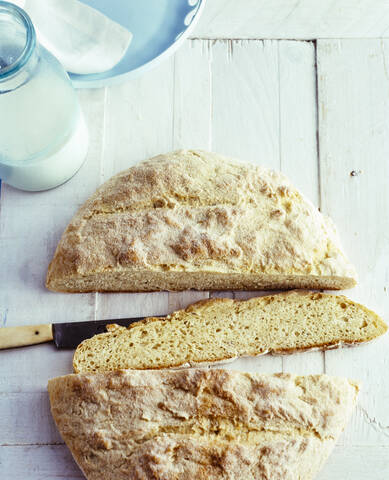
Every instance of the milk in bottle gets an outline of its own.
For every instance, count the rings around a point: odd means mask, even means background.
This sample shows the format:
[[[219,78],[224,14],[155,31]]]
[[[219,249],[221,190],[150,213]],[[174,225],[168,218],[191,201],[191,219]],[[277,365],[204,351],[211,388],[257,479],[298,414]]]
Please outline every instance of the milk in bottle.
[[[54,56],[37,43],[34,28],[27,14],[19,8],[6,2],[0,2],[0,178],[5,182],[17,188],[33,191],[49,189],[61,184],[73,176],[83,163],[88,149],[88,132],[76,93],[64,69]]]

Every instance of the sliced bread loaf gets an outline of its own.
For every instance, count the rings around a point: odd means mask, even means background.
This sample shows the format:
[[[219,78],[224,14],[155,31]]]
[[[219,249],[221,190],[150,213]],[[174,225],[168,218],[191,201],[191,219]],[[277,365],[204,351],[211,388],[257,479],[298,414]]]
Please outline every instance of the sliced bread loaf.
[[[207,479],[212,480],[312,480],[325,462],[350,416],[356,401],[358,390],[357,384],[349,380],[325,375],[297,376],[286,374],[271,375],[253,374],[222,370],[206,370],[193,369],[176,371],[124,371],[92,375],[68,375],[50,380],[48,387],[53,417],[64,440],[88,480],[163,480]]]
[[[65,231],[48,270],[47,285],[50,290],[69,292],[110,291],[194,290],[315,288],[336,289],[350,288],[355,284],[356,272],[344,255],[332,222],[321,214],[283,175],[262,167],[241,164],[216,154],[198,151],[179,151],[157,157],[133,167],[111,178],[82,206]]]
[[[347,345],[353,345],[371,340],[386,332],[387,326],[375,313],[345,297],[320,293],[294,291],[242,301],[227,299],[212,299],[199,302],[163,318],[149,318],[134,324],[127,328],[110,324],[108,333],[99,334],[82,342],[76,350],[73,361],[74,372],[97,372],[121,369],[156,369],[225,361],[242,356],[254,356],[270,353],[288,353],[313,349],[327,349]]]

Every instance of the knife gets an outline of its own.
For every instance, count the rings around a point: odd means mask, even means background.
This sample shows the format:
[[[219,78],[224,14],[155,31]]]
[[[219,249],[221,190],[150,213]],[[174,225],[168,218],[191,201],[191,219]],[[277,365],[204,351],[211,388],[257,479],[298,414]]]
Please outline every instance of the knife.
[[[0,350],[17,347],[33,345],[53,341],[57,349],[66,348],[70,349],[75,348],[84,340],[97,334],[106,332],[106,326],[113,323],[123,326],[128,326],[139,321],[146,317],[139,317],[137,318],[132,318],[108,320],[90,321],[67,323],[60,323],[10,327],[4,327],[0,328]]]

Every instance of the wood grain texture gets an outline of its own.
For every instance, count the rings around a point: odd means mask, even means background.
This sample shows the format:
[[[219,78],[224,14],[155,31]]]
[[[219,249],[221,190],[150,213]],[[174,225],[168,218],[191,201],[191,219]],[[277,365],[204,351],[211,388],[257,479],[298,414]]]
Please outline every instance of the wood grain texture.
[[[389,82],[388,77],[389,43],[379,40],[325,40],[314,42],[243,40],[189,40],[174,57],[139,80],[106,89],[79,92],[92,137],[87,162],[70,182],[54,190],[37,194],[22,193],[3,184],[1,195],[0,228],[0,262],[7,267],[0,269],[0,326],[161,314],[208,296],[208,292],[65,295],[48,292],[42,287],[46,269],[60,235],[76,209],[99,185],[113,174],[149,156],[181,147],[192,147],[209,149],[282,170],[316,204],[333,217],[340,229],[341,237],[360,274],[360,286],[346,294],[389,318],[388,289],[389,272],[388,225],[389,196],[387,192],[389,147]],[[71,372],[72,351],[56,351],[52,344],[0,352],[0,478],[17,480],[51,478],[74,480],[82,477],[58,435],[51,420],[46,392],[48,378]],[[278,357],[269,356],[235,361],[228,368],[257,372],[330,373],[360,378],[364,384],[360,404],[319,480],[386,480],[389,476],[389,436],[387,360],[388,336],[373,344],[343,351]],[[277,0],[271,10],[268,3],[241,0],[251,8],[252,19],[234,2],[224,2],[224,11],[219,0],[208,0],[208,18],[217,13],[212,29],[224,27],[231,36],[245,31],[248,36],[262,28],[257,12],[262,5],[263,27],[272,33],[277,25],[286,35],[288,22],[305,11],[306,27],[324,32],[334,9],[339,8],[338,25],[342,32],[381,35],[384,23],[389,24],[384,3],[360,0],[358,19],[340,15],[352,5],[345,0],[330,8],[327,1],[317,4],[312,19],[307,17],[308,1],[293,2]],[[211,297],[224,296],[247,299],[262,292],[212,292]],[[289,8],[296,3],[288,21],[275,9]],[[246,15],[247,24],[240,23],[239,15]],[[374,8],[380,8],[380,15],[374,17]]]
[[[218,40],[212,44],[212,150],[220,153],[239,158],[246,161],[275,168],[279,168],[279,99],[278,70],[278,46],[276,41],[240,41]]]
[[[389,3],[385,0],[329,0],[233,0],[208,0],[201,18],[192,36],[203,38],[217,38],[288,39],[347,38],[378,38],[388,36],[389,28]]]
[[[319,190],[317,136],[316,81],[316,51],[314,42],[292,42],[281,41],[278,46],[279,50],[280,106],[280,130],[279,134],[280,154],[280,169],[315,205],[319,207]],[[324,352],[310,352],[303,355],[298,355],[282,357],[282,367],[284,372],[294,372],[299,374],[318,373],[324,373]]]
[[[388,320],[389,314],[388,281],[389,277],[389,197],[387,188],[389,176],[389,99],[388,95],[389,81],[387,66],[389,42],[379,40],[354,40],[334,41],[328,40],[318,42],[319,118],[321,203],[323,213],[330,215],[339,227],[346,249],[358,267],[359,285],[349,293],[352,298],[372,308]],[[348,444],[389,444],[389,411],[387,407],[389,391],[387,354],[389,343],[387,335],[375,343],[359,349],[328,352],[326,356],[326,373],[359,378],[363,384],[358,413],[354,418],[347,440]]]

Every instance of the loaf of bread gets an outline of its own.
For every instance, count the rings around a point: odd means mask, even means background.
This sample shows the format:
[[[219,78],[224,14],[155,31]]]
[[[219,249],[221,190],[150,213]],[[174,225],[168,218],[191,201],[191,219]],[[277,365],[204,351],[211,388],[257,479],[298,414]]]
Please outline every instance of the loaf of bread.
[[[327,349],[347,345],[354,345],[371,340],[386,332],[387,326],[375,313],[345,297],[320,293],[294,291],[285,293],[242,301],[227,299],[212,299],[199,302],[163,318],[149,318],[133,324],[128,328],[112,325],[108,326],[108,333],[99,334],[82,342],[76,350],[73,361],[74,371],[79,373],[98,372],[120,369],[156,369],[228,361],[241,356],[254,356],[270,353],[288,353],[313,349]]]
[[[111,178],[83,205],[64,232],[48,270],[47,287],[52,290],[66,292],[111,291],[146,291],[195,289],[199,290],[313,288],[338,289],[351,288],[355,283],[355,270],[344,255],[332,222],[322,214],[280,174],[257,166],[240,164],[215,154],[199,151],[179,151],[158,156],[129,169]]]
[[[191,369],[174,371],[123,371],[92,375],[68,375],[50,380],[48,387],[53,417],[64,440],[88,480],[186,480],[193,479],[216,480],[312,480],[326,460],[347,422],[356,401],[358,386],[354,381],[325,375],[295,376],[288,374],[264,375],[214,369],[210,370]]]

